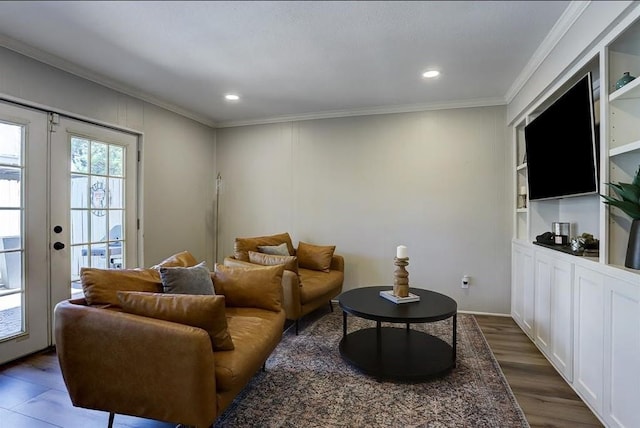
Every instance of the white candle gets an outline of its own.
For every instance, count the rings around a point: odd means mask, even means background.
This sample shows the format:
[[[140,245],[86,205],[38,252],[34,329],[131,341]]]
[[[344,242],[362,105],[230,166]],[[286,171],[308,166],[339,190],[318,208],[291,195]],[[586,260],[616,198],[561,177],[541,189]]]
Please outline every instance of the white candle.
[[[397,247],[397,253],[396,257],[400,259],[403,258],[408,258],[407,246],[401,245]]]

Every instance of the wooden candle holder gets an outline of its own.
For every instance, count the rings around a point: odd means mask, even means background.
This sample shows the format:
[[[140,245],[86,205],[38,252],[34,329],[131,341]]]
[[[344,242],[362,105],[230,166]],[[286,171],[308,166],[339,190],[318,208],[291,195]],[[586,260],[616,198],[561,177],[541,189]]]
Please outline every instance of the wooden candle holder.
[[[409,279],[408,281],[409,274],[405,268],[409,263],[407,258],[400,258],[394,257],[394,263],[396,267],[394,271],[394,281],[393,294],[397,297],[409,297]]]

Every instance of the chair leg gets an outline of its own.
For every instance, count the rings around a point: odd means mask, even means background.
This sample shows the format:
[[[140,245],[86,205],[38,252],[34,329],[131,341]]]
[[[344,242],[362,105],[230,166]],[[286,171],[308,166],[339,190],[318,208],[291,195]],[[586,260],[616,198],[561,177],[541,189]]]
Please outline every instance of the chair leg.
[[[333,307],[332,302],[330,299],[329,302],[330,311],[333,312]]]
[[[295,334],[298,335],[299,331],[299,321],[297,320],[295,320]]]
[[[108,424],[108,428],[112,428],[113,427],[114,417],[115,416],[113,412],[110,412],[109,415]]]

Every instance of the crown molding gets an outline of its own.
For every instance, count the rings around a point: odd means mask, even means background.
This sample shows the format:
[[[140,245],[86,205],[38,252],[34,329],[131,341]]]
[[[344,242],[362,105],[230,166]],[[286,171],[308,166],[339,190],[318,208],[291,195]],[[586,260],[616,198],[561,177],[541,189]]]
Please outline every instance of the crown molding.
[[[251,120],[227,121],[223,121],[216,123],[216,128],[223,128],[267,124],[296,121],[337,118],[346,117],[415,112],[437,110],[505,105],[506,101],[502,98],[482,98],[477,99],[436,103],[387,106],[360,109],[340,110],[334,110],[321,112],[291,115],[287,115]]]
[[[146,102],[193,120],[200,123],[211,127],[215,127],[215,122],[208,118],[194,113],[193,112],[162,100],[129,86],[117,82],[101,74],[92,72],[54,55],[0,34],[0,46],[1,46],[37,61],[90,81],[118,92]]]
[[[537,49],[509,89],[505,96],[507,104],[511,102],[556,46],[568,31],[587,8],[591,2],[590,0],[584,1],[571,1],[570,3]]]

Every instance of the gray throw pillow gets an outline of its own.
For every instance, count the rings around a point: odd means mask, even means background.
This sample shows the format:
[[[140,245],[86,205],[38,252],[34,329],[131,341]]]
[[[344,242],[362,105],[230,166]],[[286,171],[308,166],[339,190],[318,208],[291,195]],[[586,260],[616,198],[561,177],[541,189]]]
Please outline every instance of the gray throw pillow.
[[[287,244],[283,243],[276,246],[257,246],[258,251],[261,253],[272,255],[286,256],[290,256]]]
[[[164,293],[179,294],[206,295],[213,295],[215,294],[211,277],[209,270],[204,261],[194,267],[162,267],[159,269]]]

